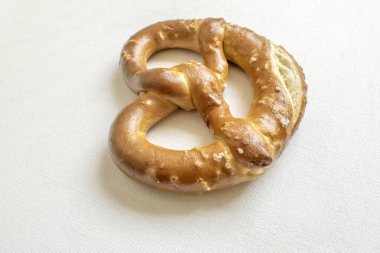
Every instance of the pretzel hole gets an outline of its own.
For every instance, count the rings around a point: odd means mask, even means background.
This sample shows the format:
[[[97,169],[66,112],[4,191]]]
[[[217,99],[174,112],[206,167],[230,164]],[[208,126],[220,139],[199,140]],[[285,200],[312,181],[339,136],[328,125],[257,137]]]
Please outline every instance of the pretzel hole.
[[[153,68],[169,68],[183,63],[187,61],[194,60],[203,63],[203,59],[201,55],[192,51],[183,49],[166,49],[156,53],[149,58],[147,64],[148,69]]]
[[[187,112],[182,110],[178,110],[162,120],[151,129],[147,134],[147,139],[152,143],[156,145],[171,149],[180,150],[189,150],[195,147],[210,144],[213,140],[213,136],[205,124],[199,113],[196,111]]]
[[[253,101],[254,91],[252,84],[246,73],[242,69],[236,65],[230,62],[228,62],[229,65],[228,84],[224,91],[223,96],[228,105],[233,116],[239,118],[245,118],[250,110],[252,101]]]

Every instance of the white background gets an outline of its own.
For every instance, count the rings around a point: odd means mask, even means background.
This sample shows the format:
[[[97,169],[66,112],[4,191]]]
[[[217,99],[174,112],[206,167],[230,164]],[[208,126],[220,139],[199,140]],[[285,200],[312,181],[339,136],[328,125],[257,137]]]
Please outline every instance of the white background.
[[[292,252],[380,252],[380,20],[380,5],[378,1],[178,1],[141,0],[135,1],[20,1],[2,0],[0,4],[0,252]],[[182,196],[159,192],[133,182],[119,171],[110,159],[107,141],[109,126],[119,111],[136,98],[121,80],[118,68],[119,53],[123,44],[131,35],[149,24],[168,19],[203,17],[224,17],[227,21],[248,27],[282,45],[293,54],[304,69],[309,87],[306,113],[298,131],[281,157],[266,174],[254,182],[203,196]],[[213,139],[197,113],[178,112],[153,129],[149,136],[150,141],[167,147],[180,149],[208,143]],[[243,117],[252,98],[248,81],[242,71],[232,67],[230,73],[230,86],[225,93],[235,115]],[[149,66],[170,66],[192,58],[201,59],[195,54],[172,50],[155,56]]]

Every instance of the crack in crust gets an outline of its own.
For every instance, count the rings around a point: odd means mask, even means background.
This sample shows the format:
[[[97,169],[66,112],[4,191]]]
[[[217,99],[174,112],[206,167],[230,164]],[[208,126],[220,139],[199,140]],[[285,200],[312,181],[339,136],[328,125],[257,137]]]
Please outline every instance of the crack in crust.
[[[110,144],[113,160],[124,173],[136,180],[162,190],[191,193],[201,193],[232,186],[252,179],[263,173],[280,154],[296,128],[303,114],[306,103],[306,86],[302,70],[295,61],[282,47],[274,45],[270,41],[246,28],[228,24],[222,19],[210,19],[178,20],[161,22],[148,27],[133,35],[123,48],[120,59],[120,64],[125,81],[134,92],[140,95],[138,99],[123,110],[114,121],[110,133]],[[153,125],[179,108],[186,110],[198,110],[208,127],[213,131],[215,138],[212,144],[190,150],[181,151],[166,149],[149,143],[146,138],[146,134]],[[227,82],[228,66],[227,59],[235,63],[243,69],[251,79],[255,92],[255,97],[249,114],[243,119],[233,117],[222,95]],[[189,49],[202,54],[205,64],[191,61],[169,68],[146,69],[146,61],[155,52],[167,48],[180,48]]]

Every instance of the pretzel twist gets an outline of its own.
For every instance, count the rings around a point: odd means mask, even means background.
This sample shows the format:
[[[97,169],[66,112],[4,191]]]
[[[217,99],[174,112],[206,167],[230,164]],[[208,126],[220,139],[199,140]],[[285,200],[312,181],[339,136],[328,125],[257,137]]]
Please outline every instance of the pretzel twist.
[[[281,47],[247,29],[225,23],[223,19],[208,19],[164,21],[150,26],[133,35],[123,47],[120,63],[126,83],[136,93],[140,95],[138,99],[123,110],[113,123],[110,134],[110,143],[114,161],[123,172],[134,179],[163,190],[194,193],[200,193],[227,187],[250,180],[263,173],[280,154],[301,120],[306,103],[306,86],[302,70],[292,57]],[[198,110],[208,127],[214,134],[214,140],[211,144],[185,151],[171,150],[151,144],[146,140],[146,134],[152,126],[165,117],[175,111],[178,107],[187,110]],[[251,109],[245,119],[234,118],[222,96],[222,92],[226,85],[228,69],[227,59],[235,63],[245,71],[251,79],[255,94]],[[191,61],[169,68],[161,68],[147,69],[146,62],[149,57],[156,52],[168,48],[180,48],[189,49],[202,54],[205,64]]]

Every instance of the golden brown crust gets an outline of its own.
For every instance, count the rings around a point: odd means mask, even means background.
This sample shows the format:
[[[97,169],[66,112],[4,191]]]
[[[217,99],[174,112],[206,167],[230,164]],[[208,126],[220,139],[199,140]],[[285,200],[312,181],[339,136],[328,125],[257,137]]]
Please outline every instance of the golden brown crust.
[[[194,20],[178,20],[161,22],[148,27],[133,35],[123,48],[120,63],[127,85],[141,96],[121,112],[111,127],[110,138],[113,160],[124,173],[136,180],[162,190],[192,193],[201,193],[227,187],[250,180],[263,173],[280,154],[301,120],[306,103],[306,86],[302,70],[292,57],[281,47],[275,45],[268,40],[247,29],[225,23],[223,19],[198,19]],[[179,107],[185,110],[197,109],[207,125],[214,133],[215,138],[212,144],[184,151],[170,150],[149,143],[146,138],[147,131],[160,120],[175,111]],[[235,63],[243,69],[251,79],[255,94],[251,110],[245,119],[233,118],[222,95],[227,79],[228,68],[227,59]],[[201,53],[204,59],[205,65],[190,61],[168,69],[160,68],[147,70],[146,61],[154,53],[165,48],[181,48],[188,49]]]

